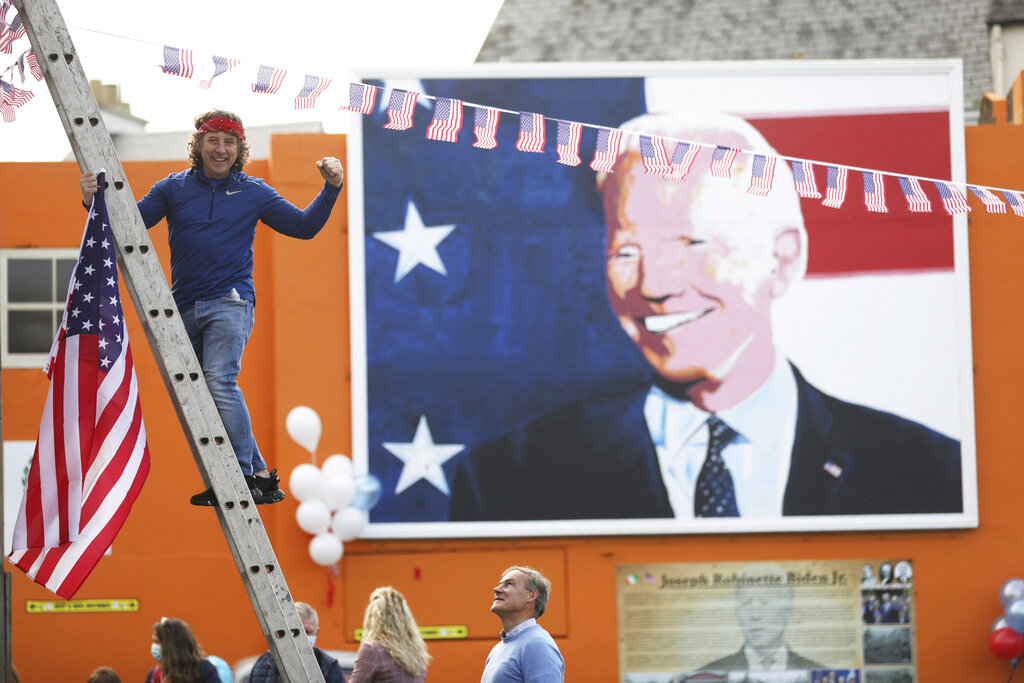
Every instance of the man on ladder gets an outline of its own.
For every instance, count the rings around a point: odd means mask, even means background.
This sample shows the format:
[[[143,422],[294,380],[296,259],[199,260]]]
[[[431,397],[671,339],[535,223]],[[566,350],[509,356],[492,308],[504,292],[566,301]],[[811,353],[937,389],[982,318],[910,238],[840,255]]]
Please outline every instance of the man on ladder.
[[[279,486],[280,477],[268,468],[252,433],[250,415],[237,382],[242,355],[254,323],[253,243],[258,220],[282,234],[303,239],[313,238],[326,223],[343,182],[343,167],[336,157],[325,157],[315,163],[326,183],[318,195],[303,211],[298,209],[262,180],[241,172],[250,154],[241,118],[230,112],[217,110],[198,115],[188,149],[191,168],[158,181],[137,205],[147,229],[167,218],[171,263],[172,293],[255,504],[279,503],[286,496]],[[81,176],[82,201],[87,207],[97,189],[96,174],[90,171]],[[218,503],[212,487],[191,497],[191,505],[214,506]]]

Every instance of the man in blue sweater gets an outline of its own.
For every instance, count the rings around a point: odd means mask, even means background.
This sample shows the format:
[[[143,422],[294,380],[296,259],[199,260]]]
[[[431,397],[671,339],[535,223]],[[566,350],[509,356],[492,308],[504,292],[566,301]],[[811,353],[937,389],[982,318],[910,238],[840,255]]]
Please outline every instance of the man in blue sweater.
[[[505,571],[498,585],[493,589],[494,599],[491,609],[501,620],[503,627],[500,633],[500,642],[495,645],[487,657],[481,683],[561,683],[564,678],[564,660],[554,640],[536,621],[544,613],[550,592],[551,582],[538,571],[527,566],[512,566]]]
[[[317,197],[303,211],[281,197],[269,184],[241,172],[250,155],[241,119],[231,112],[216,110],[198,116],[188,149],[191,168],[158,181],[137,204],[147,229],[166,217],[170,250],[172,293],[255,504],[279,503],[285,496],[279,487],[279,476],[268,469],[253,436],[249,412],[237,382],[242,355],[254,323],[253,242],[258,221],[282,234],[303,239],[313,238],[326,223],[343,183],[343,167],[338,159],[326,156],[315,163],[325,183]],[[98,186],[94,172],[81,176],[82,201],[88,206]],[[216,506],[216,498],[211,488],[191,497],[192,505]]]

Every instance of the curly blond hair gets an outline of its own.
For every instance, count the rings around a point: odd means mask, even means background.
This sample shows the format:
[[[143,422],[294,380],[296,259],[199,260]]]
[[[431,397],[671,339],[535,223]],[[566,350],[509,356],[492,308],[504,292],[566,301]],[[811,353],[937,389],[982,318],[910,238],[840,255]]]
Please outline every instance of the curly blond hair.
[[[193,169],[202,169],[203,164],[201,154],[201,142],[206,133],[199,130],[206,121],[212,118],[221,117],[233,120],[244,130],[244,125],[238,115],[226,110],[212,110],[196,117],[194,123],[195,130],[187,146],[189,161]],[[249,144],[243,139],[239,139],[235,136],[238,141],[238,155],[232,167],[233,171],[240,172],[249,159]]]
[[[402,594],[391,586],[376,588],[371,595],[364,615],[363,636],[364,641],[376,641],[381,643],[395,661],[404,670],[414,676],[424,673],[431,659],[412,613]]]

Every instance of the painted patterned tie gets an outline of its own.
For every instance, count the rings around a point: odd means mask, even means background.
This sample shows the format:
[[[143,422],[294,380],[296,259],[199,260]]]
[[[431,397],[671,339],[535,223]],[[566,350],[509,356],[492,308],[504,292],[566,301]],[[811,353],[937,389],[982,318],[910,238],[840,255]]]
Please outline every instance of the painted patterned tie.
[[[733,481],[728,469],[721,455],[721,450],[738,435],[735,431],[715,416],[711,415],[708,420],[709,437],[706,458],[697,479],[694,500],[694,516],[699,517],[739,517],[739,511],[737,506]]]

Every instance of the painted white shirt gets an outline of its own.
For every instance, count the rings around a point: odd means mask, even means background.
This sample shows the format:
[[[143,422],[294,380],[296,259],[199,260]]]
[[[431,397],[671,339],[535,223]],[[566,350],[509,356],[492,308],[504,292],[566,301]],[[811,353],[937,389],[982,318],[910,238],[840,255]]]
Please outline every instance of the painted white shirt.
[[[788,361],[777,351],[772,372],[763,385],[744,402],[715,414],[739,435],[721,452],[732,476],[740,515],[744,517],[781,517],[796,427],[797,397],[796,381]],[[696,481],[706,456],[708,440],[707,413],[688,402],[673,398],[654,385],[649,392],[644,405],[645,418],[656,450],[662,475],[676,518],[693,518],[693,500]]]

